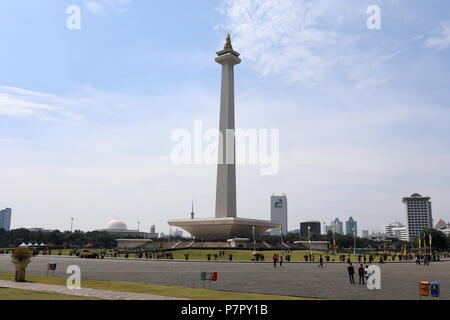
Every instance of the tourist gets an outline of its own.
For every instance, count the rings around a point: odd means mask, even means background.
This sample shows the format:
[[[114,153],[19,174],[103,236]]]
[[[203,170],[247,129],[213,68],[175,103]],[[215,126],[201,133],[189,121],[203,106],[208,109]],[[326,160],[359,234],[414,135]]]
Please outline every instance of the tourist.
[[[280,255],[279,261],[280,263],[280,267],[282,267],[283,261],[283,255]]]
[[[277,262],[278,258],[276,254],[274,254],[273,258],[274,268],[276,268],[277,264]]]
[[[322,255],[320,255],[319,262],[319,267],[322,268],[323,268],[323,259]]]
[[[354,279],[354,275],[355,271],[353,266],[351,262],[350,261],[348,268],[348,272],[351,285],[355,283]]]
[[[365,270],[362,263],[361,265],[360,263],[360,266],[358,270],[359,272],[359,284],[365,284],[364,282]]]
[[[367,264],[366,267],[364,271],[365,271],[365,276],[366,280],[368,280],[370,276],[370,272],[369,267]]]

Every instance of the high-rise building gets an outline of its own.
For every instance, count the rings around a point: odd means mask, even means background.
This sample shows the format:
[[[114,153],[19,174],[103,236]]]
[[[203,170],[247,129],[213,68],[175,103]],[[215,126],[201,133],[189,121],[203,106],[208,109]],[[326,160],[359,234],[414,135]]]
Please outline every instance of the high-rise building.
[[[369,230],[362,230],[361,233],[361,237],[365,239],[369,239]]]
[[[8,208],[7,208],[3,210],[0,210],[0,230],[1,228],[4,229],[6,231],[10,231],[12,209]]]
[[[302,236],[303,237],[308,236],[308,226],[310,229],[310,233],[311,235],[316,234],[321,234],[321,223],[317,221],[311,221],[309,222],[301,222],[300,225],[300,236]]]
[[[415,193],[410,197],[406,197],[402,200],[405,205],[406,216],[407,220],[407,236],[407,241],[414,241],[417,239],[417,235],[421,232],[423,228],[433,228],[432,212],[432,208],[431,197],[424,197],[417,193]]]
[[[325,233],[328,233],[328,231],[334,232],[338,234],[344,234],[343,226],[343,222],[341,222],[337,217],[335,220],[330,223],[330,225],[325,227]]]
[[[288,224],[287,215],[287,198],[285,194],[281,196],[272,195],[270,200],[271,204],[271,221],[281,223],[283,235],[287,235],[288,231],[287,224]],[[280,235],[280,229],[271,229],[271,235]]]
[[[355,221],[351,216],[346,222],[346,235],[350,235],[352,236],[357,235],[357,221]]]

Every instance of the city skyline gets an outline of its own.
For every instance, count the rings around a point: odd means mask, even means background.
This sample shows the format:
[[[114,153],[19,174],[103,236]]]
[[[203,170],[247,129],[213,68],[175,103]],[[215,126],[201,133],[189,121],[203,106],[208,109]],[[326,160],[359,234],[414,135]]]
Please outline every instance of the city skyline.
[[[181,128],[193,131],[194,121],[201,120],[205,128],[218,127],[219,79],[215,63],[211,58],[229,31],[234,46],[247,61],[237,71],[236,128],[280,129],[280,171],[274,176],[260,176],[260,166],[237,165],[237,215],[256,219],[270,219],[268,200],[271,194],[286,194],[289,199],[288,227],[295,230],[301,221],[317,220],[328,223],[336,217],[356,219],[359,230],[382,230],[384,225],[397,220],[406,224],[402,199],[416,192],[433,198],[433,219],[450,221],[450,168],[450,146],[446,138],[449,124],[450,18],[448,1],[436,1],[430,10],[425,3],[381,3],[382,30],[368,30],[366,26],[368,1],[350,1],[339,5],[325,0],[312,7],[305,1],[266,1],[264,6],[237,1],[198,1],[194,3],[118,1],[79,1],[82,20],[80,31],[66,28],[68,2],[49,0],[44,9],[40,3],[28,3],[25,11],[21,3],[9,2],[0,4],[0,24],[6,46],[0,53],[0,148],[5,156],[0,158],[0,208],[12,208],[11,228],[36,227],[70,230],[70,217],[75,217],[74,228],[87,231],[103,228],[107,221],[117,217],[132,225],[138,221],[147,229],[154,223],[162,233],[168,230],[167,219],[189,218],[192,200],[196,203],[196,219],[214,215],[215,165],[174,165],[170,160],[172,131]],[[292,12],[282,20],[275,12]]]

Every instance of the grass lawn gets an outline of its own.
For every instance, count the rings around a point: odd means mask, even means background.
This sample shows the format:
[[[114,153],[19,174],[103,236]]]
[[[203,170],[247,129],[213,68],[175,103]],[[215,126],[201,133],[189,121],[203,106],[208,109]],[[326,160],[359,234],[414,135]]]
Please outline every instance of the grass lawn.
[[[76,296],[52,293],[33,291],[16,289],[6,288],[0,288],[0,300],[98,300],[100,299],[93,298]]]
[[[162,296],[181,298],[196,300],[312,300],[298,297],[252,293],[224,291],[207,289],[202,289],[159,285],[124,282],[119,282],[96,280],[90,280],[82,279],[81,284],[82,288],[91,288],[95,289],[116,291],[140,293],[150,294]],[[66,285],[66,278],[51,277],[27,274],[26,278],[29,283],[38,283],[54,285]],[[14,281],[14,274],[0,273],[0,280]]]
[[[213,255],[218,254],[219,250],[184,249],[186,250],[176,250],[172,251],[166,250],[173,253],[174,259],[179,260],[184,260],[187,252],[189,255],[189,260],[207,260],[207,254],[211,254],[211,260],[213,260]],[[253,250],[231,250],[224,249],[225,253],[225,257],[219,257],[218,260],[223,261],[229,261],[229,254],[233,254],[233,261],[250,261],[253,256]],[[304,256],[309,254],[309,250],[292,250],[290,253],[291,257],[291,261],[304,262]],[[258,251],[258,253],[263,253],[265,257],[265,261],[272,261],[272,258],[275,253],[282,254],[283,250],[270,250],[268,251]],[[320,255],[322,255],[325,262],[326,253],[319,251],[314,251],[312,252],[315,257],[315,262],[318,262]],[[336,254],[338,255],[330,254],[330,261],[339,261],[339,257],[340,253]],[[70,251],[68,248],[61,251],[63,256],[68,256]],[[357,256],[351,253],[351,258],[352,262],[357,262],[358,260]],[[136,258],[135,254],[130,253],[128,258],[133,259]],[[53,250],[51,255],[58,255],[59,250]],[[91,249],[100,253],[101,249]],[[123,253],[119,258],[124,258]]]

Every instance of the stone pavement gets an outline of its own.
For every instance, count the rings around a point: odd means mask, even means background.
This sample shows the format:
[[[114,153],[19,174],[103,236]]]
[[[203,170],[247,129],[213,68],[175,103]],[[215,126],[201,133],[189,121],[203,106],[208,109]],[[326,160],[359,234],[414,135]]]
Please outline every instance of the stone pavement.
[[[34,291],[54,293],[88,297],[110,300],[183,300],[183,299],[168,297],[137,293],[101,290],[86,288],[71,290],[63,286],[52,285],[33,283],[22,283],[0,280],[0,287]]]
[[[76,265],[80,267],[82,279],[90,279],[112,281],[120,281],[197,288],[202,288],[204,284],[200,280],[200,272],[219,272],[218,282],[211,283],[211,289],[284,295],[310,298],[354,300],[354,299],[369,300],[387,299],[392,300],[419,300],[418,291],[420,281],[436,281],[441,283],[441,299],[450,299],[450,261],[433,263],[428,266],[419,266],[412,263],[387,263],[380,266],[382,272],[381,279],[382,290],[370,290],[364,285],[349,285],[346,263],[335,263],[325,264],[323,269],[319,268],[317,263],[285,263],[282,268],[274,268],[272,264],[249,262],[245,263],[187,262],[155,261],[151,260],[103,260],[39,256],[33,258],[27,269],[27,274],[46,275],[48,262],[57,262],[55,276],[68,278],[66,271],[69,266]],[[13,273],[14,267],[9,256],[0,255],[0,272]]]

